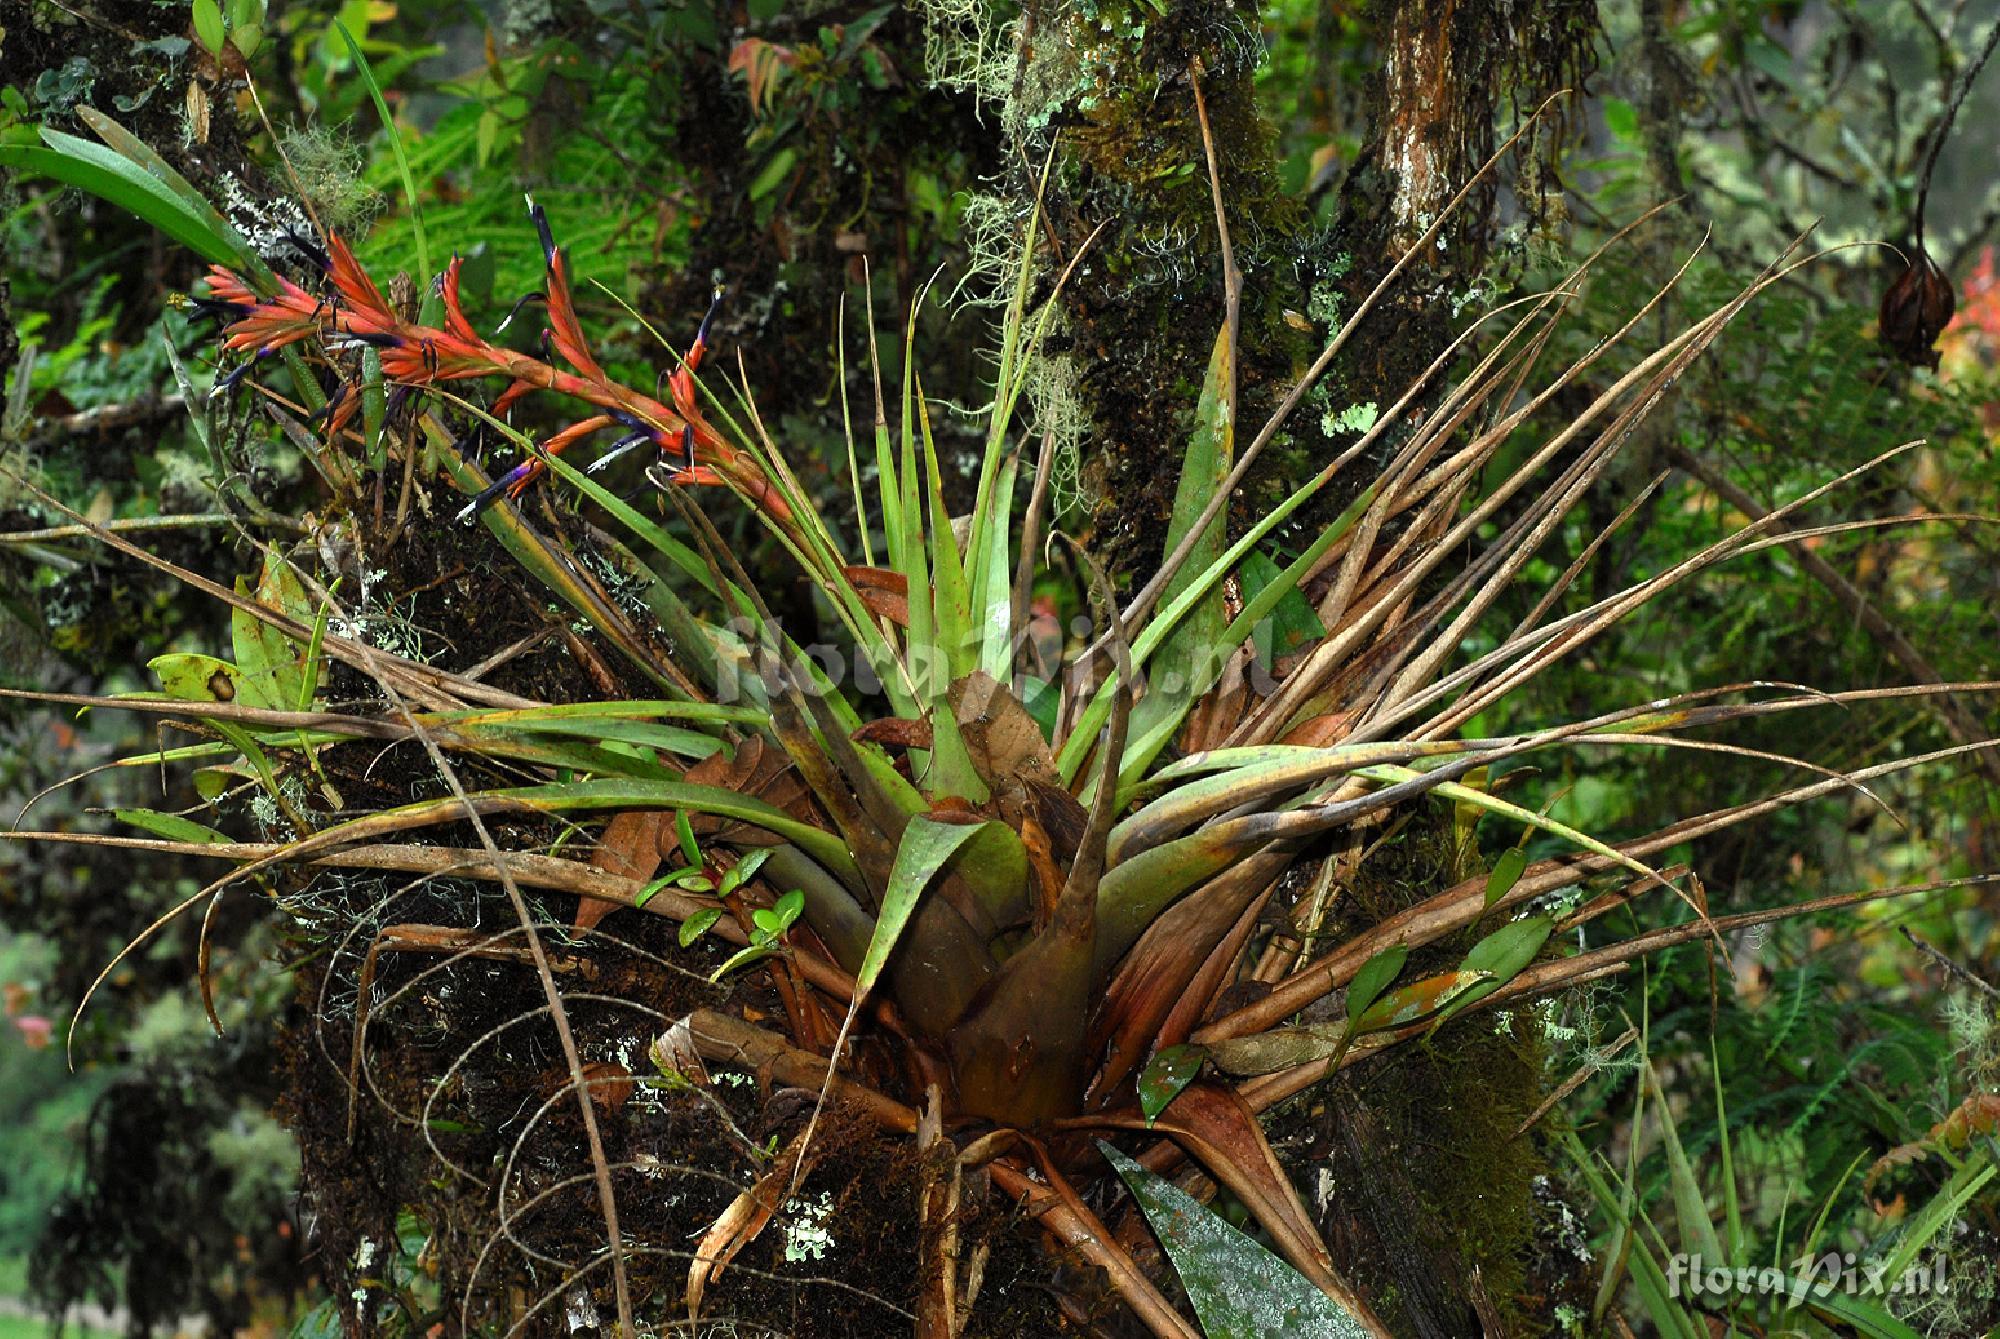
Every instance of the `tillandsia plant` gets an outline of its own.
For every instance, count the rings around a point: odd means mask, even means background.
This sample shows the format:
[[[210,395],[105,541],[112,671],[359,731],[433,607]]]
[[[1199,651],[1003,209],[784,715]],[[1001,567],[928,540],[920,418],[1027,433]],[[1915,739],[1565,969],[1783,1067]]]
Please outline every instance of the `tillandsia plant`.
[[[349,1082],[361,1091],[372,971],[387,951],[530,957],[542,980],[568,1073],[547,1104],[573,1094],[587,1134],[605,1229],[602,1249],[562,1265],[543,1297],[607,1301],[634,1334],[636,1247],[619,1232],[618,1203],[655,1193],[639,1163],[612,1164],[599,1133],[634,1080],[583,1060],[521,884],[579,894],[573,935],[626,906],[753,951],[733,980],[769,977],[785,1032],[719,1005],[672,1020],[650,1053],[670,1083],[708,1087],[711,1065],[744,1065],[921,1143],[926,1220],[915,1324],[927,1339],[957,1335],[977,1291],[979,1253],[959,1254],[958,1200],[988,1181],[1105,1275],[1153,1334],[1195,1334],[1084,1191],[1116,1166],[1152,1210],[1166,1203],[1100,1135],[1124,1139],[1151,1173],[1193,1162],[1241,1205],[1347,1332],[1387,1333],[1370,1300],[1345,1279],[1265,1137],[1259,1117],[1283,1099],[1459,1015],[1615,974],[1641,954],[1793,914],[1948,886],[1875,889],[1778,910],[1715,916],[1687,869],[1647,863],[1702,836],[1991,741],[1839,774],[1784,758],[1816,775],[1791,790],[1614,843],[1500,798],[1486,783],[1494,768],[1545,749],[1729,748],[1684,734],[1717,721],[1878,698],[1730,684],[1503,738],[1464,733],[1524,684],[1672,585],[1723,561],[1813,534],[1778,528],[1846,475],[1661,572],[1558,618],[1552,611],[1603,540],[1589,546],[1529,615],[1468,659],[1458,650],[1610,464],[1642,418],[1758,292],[1804,261],[1788,256],[1745,292],[1666,341],[1542,436],[1534,427],[1647,313],[1552,375],[1537,368],[1598,252],[1556,289],[1478,320],[1343,451],[1269,513],[1232,533],[1228,499],[1302,399],[1446,222],[1434,221],[1247,443],[1238,439],[1236,374],[1239,290],[1220,185],[1214,189],[1228,309],[1199,395],[1164,562],[1122,600],[1078,544],[1044,554],[1055,438],[1024,431],[1019,410],[1067,272],[1051,274],[1026,220],[1000,324],[995,383],[968,516],[951,515],[910,316],[896,395],[874,373],[873,498],[851,458],[857,529],[839,536],[744,396],[731,409],[696,381],[710,327],[669,371],[670,403],[619,385],[592,356],[570,295],[569,263],[542,215],[549,356],[531,358],[484,340],[459,308],[455,262],[440,278],[441,326],[404,318],[338,238],[300,239],[330,285],[320,291],[236,264],[214,270],[204,302],[248,361],[220,382],[225,393],[285,356],[299,401],[319,400],[311,449],[324,458],[367,449],[387,416],[368,396],[431,397],[402,454],[452,472],[486,526],[662,690],[658,699],[549,704],[404,659],[350,634],[334,592],[304,579],[305,554],[271,554],[258,590],[212,588],[237,610],[236,661],[173,657],[159,666],[167,697],[92,701],[206,721],[243,781],[289,807],[290,840],[235,844],[137,815],[173,846],[241,863],[184,908],[282,864],[497,880],[513,897],[527,947],[455,926],[395,925],[376,934],[363,974]],[[1435,796],[1560,840],[1572,853],[1530,863],[1520,851],[1338,943],[1325,934],[1328,887],[1367,852],[1367,832]],[[843,683],[789,635],[705,513],[672,487],[691,545],[564,456],[595,432],[659,451],[658,483],[719,485],[742,499],[833,611],[856,682]],[[422,744],[446,794],[333,822],[298,799],[322,747],[355,736]],[[700,1240],[683,1294],[689,1308],[784,1206],[816,1161],[817,1109]],[[587,502],[660,625],[647,628],[515,504],[538,478]],[[487,818],[613,814],[591,859],[499,845]],[[1054,652],[1029,634],[1035,580],[1064,572],[1095,610],[1094,635]],[[1600,916],[1644,898],[1673,899],[1693,914],[1663,929],[1577,951]],[[1352,500],[1280,568],[1263,551],[1277,528],[1333,488]],[[536,444],[505,413],[533,390],[569,397],[594,411]],[[328,658],[370,675],[383,697],[373,708],[321,709],[317,685]],[[489,483],[450,447],[477,428],[515,444],[524,462]],[[524,771],[518,785],[467,788],[454,769],[475,759]],[[478,848],[425,845],[408,834],[471,819]],[[488,378],[505,384],[489,409],[446,389]],[[471,1327],[484,1253],[458,1306]]]

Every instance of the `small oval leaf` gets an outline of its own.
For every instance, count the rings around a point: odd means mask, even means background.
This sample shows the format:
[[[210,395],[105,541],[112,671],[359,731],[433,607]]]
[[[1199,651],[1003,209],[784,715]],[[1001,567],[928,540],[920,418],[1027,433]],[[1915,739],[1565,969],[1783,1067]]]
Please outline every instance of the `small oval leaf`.
[[[196,653],[167,653],[153,658],[147,665],[158,677],[165,692],[176,699],[194,702],[234,701],[237,695],[242,676],[236,666],[212,656]]]
[[[211,56],[219,60],[223,52],[225,41],[224,18],[220,7],[215,0],[193,0],[192,19],[197,36]]]
[[[209,844],[230,842],[230,838],[222,832],[179,815],[141,808],[113,810],[114,818],[168,839]]]
[[[1425,978],[1386,994],[1357,1019],[1354,1028],[1356,1035],[1401,1027],[1419,1020],[1444,1008],[1460,996],[1487,979],[1488,974],[1480,971],[1459,970]]]
[[[676,936],[681,947],[689,947],[712,927],[722,914],[721,908],[708,908],[697,912],[682,923]],[[643,901],[636,901],[634,905],[643,905]],[[647,894],[642,894],[642,898],[654,891],[649,889]]]
[[[634,898],[633,905],[636,908],[644,907],[658,892],[671,885],[679,885],[685,887],[687,876],[695,872],[694,867],[683,867],[652,879]]]
[[[1538,954],[1553,930],[1553,918],[1539,914],[1511,922],[1485,937],[1467,953],[1460,966],[1461,972],[1481,972],[1485,979],[1456,995],[1438,1017],[1436,1025],[1441,1025],[1458,1012],[1491,994],[1522,971]]]
[[[1183,1044],[1162,1049],[1150,1059],[1137,1078],[1137,1090],[1142,1113],[1149,1126],[1198,1074],[1207,1057],[1204,1047],[1192,1044]]]
[[[1407,945],[1397,944],[1379,952],[1362,965],[1349,984],[1346,997],[1347,1017],[1351,1025],[1375,1002],[1394,980],[1404,965],[1409,953]]]
[[[760,848],[744,856],[722,876],[719,888],[720,895],[727,896],[752,878],[771,855],[771,848]]]
[[[1526,852],[1517,845],[1502,853],[1495,862],[1490,873],[1484,899],[1484,909],[1490,909],[1508,893],[1520,880],[1528,863]]]
[[[751,183],[747,192],[750,200],[756,201],[776,190],[792,170],[797,160],[797,151],[787,146],[774,154]]]

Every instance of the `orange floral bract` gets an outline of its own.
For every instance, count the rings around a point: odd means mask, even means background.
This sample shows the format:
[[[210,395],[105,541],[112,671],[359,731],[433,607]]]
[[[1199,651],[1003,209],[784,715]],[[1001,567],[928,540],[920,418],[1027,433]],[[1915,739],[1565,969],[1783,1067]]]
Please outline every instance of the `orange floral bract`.
[[[363,345],[377,349],[384,378],[395,386],[418,390],[460,380],[504,378],[507,384],[492,407],[497,416],[534,391],[549,391],[582,401],[600,410],[547,437],[540,445],[553,455],[599,431],[622,427],[628,431],[614,451],[650,443],[666,456],[666,475],[679,483],[734,487],[781,525],[790,521],[790,509],[752,458],[713,429],[700,412],[693,375],[704,356],[713,305],[684,361],[667,380],[671,406],[612,380],[590,352],[573,303],[566,253],[555,244],[544,212],[531,202],[530,211],[544,245],[548,320],[544,346],[565,366],[494,344],[479,335],[462,311],[459,289],[462,260],[455,255],[438,281],[446,321],[442,329],[403,320],[340,237],[330,235],[322,259],[332,291],[323,298],[282,277],[274,294],[264,296],[228,267],[212,266],[203,307],[226,321],[224,346],[263,357],[308,338],[319,338],[334,348]],[[468,517],[501,494],[516,499],[547,470],[540,458],[530,457],[493,481],[461,513]],[[326,431],[336,434],[352,420],[360,399],[344,385],[335,391],[326,412]],[[254,364],[254,359],[224,380],[219,389],[229,390]]]

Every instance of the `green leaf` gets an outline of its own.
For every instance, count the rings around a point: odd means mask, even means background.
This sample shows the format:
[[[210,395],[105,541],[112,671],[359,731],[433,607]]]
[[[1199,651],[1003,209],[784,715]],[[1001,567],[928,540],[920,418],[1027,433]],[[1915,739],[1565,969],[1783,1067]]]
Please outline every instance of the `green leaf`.
[[[1975,1155],[1967,1159],[1931,1199],[1908,1220],[1894,1253],[1887,1262],[1885,1278],[1901,1279],[1936,1236],[1948,1228],[1968,1202],[1995,1177],[1997,1170],[1989,1151],[1983,1157]]]
[[[206,844],[227,843],[232,839],[220,831],[176,814],[166,813],[144,808],[113,810],[114,818],[168,839]]]
[[[1290,1265],[1180,1189],[1100,1139],[1097,1146],[1127,1184],[1179,1276],[1208,1339],[1294,1339],[1298,1336],[1321,1336],[1325,1339],[1365,1339],[1368,1329]]]
[[[1347,988],[1346,1008],[1350,1034],[1358,1020],[1392,983],[1405,964],[1409,951],[1406,945],[1396,944],[1374,955],[1358,969]]]
[[[219,61],[223,55],[225,44],[225,28],[223,14],[216,0],[194,0],[192,8],[192,22],[198,38],[210,55]]]
[[[1486,980],[1486,973],[1461,969],[1421,979],[1384,995],[1355,1020],[1352,1035],[1396,1029],[1418,1021],[1444,1009],[1454,1001]]]
[[[344,1332],[341,1308],[329,1299],[320,1303],[298,1321],[289,1332],[288,1339],[340,1339]]]
[[[1222,642],[1229,619],[1219,582],[1203,593],[1167,635],[1147,670],[1148,691],[1134,706],[1130,732],[1136,754],[1127,761],[1153,757],[1178,728],[1193,702],[1215,679],[1220,661],[1231,649]],[[1227,476],[1234,458],[1234,426],[1228,392],[1233,377],[1232,352],[1226,329],[1217,333],[1196,412],[1196,427],[1183,460],[1165,544],[1169,554],[1184,540]],[[1161,596],[1162,607],[1201,585],[1206,570],[1221,558],[1226,544],[1226,510],[1215,515]]]
[[[387,396],[379,351],[365,345],[361,352],[360,394],[363,442],[371,469],[379,472],[385,468],[387,460],[387,444],[382,435],[387,412]]]
[[[1323,486],[1332,474],[1324,470],[1266,513],[1181,595],[1165,602],[1133,640],[1132,653],[1135,665],[1145,663],[1179,619],[1218,586],[1226,575],[1267,535]],[[1238,646],[1256,624],[1270,613],[1282,593],[1297,588],[1308,570],[1368,512],[1377,488],[1371,484],[1286,568],[1280,580],[1272,583],[1250,600],[1222,634],[1223,645]],[[1108,681],[1090,702],[1080,723],[1070,732],[1058,757],[1058,773],[1065,782],[1072,782],[1109,712],[1116,685]],[[1128,744],[1120,785],[1128,785],[1141,774],[1172,736],[1171,728]]]
[[[236,666],[212,656],[196,653],[167,653],[153,658],[147,666],[160,679],[163,689],[173,698],[192,702],[231,702],[238,699],[244,678]]]
[[[1139,1074],[1136,1084],[1141,1110],[1149,1127],[1157,1117],[1199,1073],[1207,1057],[1206,1049],[1198,1045],[1182,1044],[1162,1049],[1150,1059]]]
[[[689,875],[698,872],[698,866],[683,866],[668,873],[657,876],[647,884],[635,898],[633,903],[634,907],[642,907],[661,891],[670,886],[677,885],[687,888]]]
[[[697,760],[706,758],[722,748],[721,741],[710,735],[677,727],[646,722],[613,719],[571,720],[555,719],[517,732],[529,736],[564,736],[580,738],[600,743],[613,742],[657,750]]]
[[[606,779],[585,781],[564,781],[471,792],[472,801],[539,813],[556,814],[612,809],[684,809],[753,824],[791,842],[833,872],[851,876],[857,873],[853,858],[837,835],[793,817],[765,801],[724,788],[683,782],[636,779]],[[357,829],[363,833],[405,829],[448,820],[462,812],[462,802],[453,796],[398,806],[322,830],[319,839]]]
[[[344,23],[337,18],[332,26],[344,42],[370,94],[389,140],[393,156],[401,179],[410,213],[420,274],[420,293],[428,293],[433,274],[420,201],[401,134],[366,56]]]
[[[789,146],[777,151],[758,173],[748,188],[748,198],[753,201],[759,200],[776,189],[791,172],[797,160],[797,151]]]
[[[1553,929],[1553,919],[1546,915],[1536,915],[1511,922],[1482,938],[1465,956],[1460,965],[1462,971],[1488,971],[1504,978],[1517,973],[1533,959]]]
[[[1638,119],[1636,110],[1631,102],[1615,97],[1605,97],[1601,103],[1606,127],[1615,138],[1624,141],[1632,141],[1637,137]]]
[[[1507,849],[1496,860],[1490,873],[1485,893],[1483,907],[1489,910],[1510,892],[1522,876],[1528,863],[1526,853],[1519,845]]]
[[[1057,725],[1061,702],[1061,694],[1050,681],[1027,675],[1018,675],[1014,681],[1020,691],[1023,707],[1040,728],[1046,741],[1053,742]]]
[[[237,263],[235,248],[169,188],[113,150],[44,128],[42,137],[52,147],[0,146],[0,165],[22,172],[46,176],[88,192],[144,220],[208,260],[225,265]]]
[[[752,915],[753,923],[764,935],[767,942],[775,941],[783,936],[798,919],[804,909],[806,899],[802,890],[791,890],[779,898],[772,908],[755,910]]]
[[[267,621],[240,607],[231,611],[232,646],[241,678],[242,701],[284,711],[298,708],[305,681],[305,650]],[[314,618],[310,599],[291,567],[274,553],[268,553],[254,593],[241,577],[235,585],[238,594],[254,598],[258,604],[301,621]]]
[[[766,957],[776,956],[776,950],[766,945],[752,945],[738,951],[711,973],[708,979],[711,983],[718,982],[725,976]]]
[[[1657,1075],[1648,1061],[1644,1071],[1644,1081],[1650,1084],[1655,1101],[1653,1106],[1660,1114],[1658,1127],[1668,1166],[1668,1180],[1682,1244],[1706,1259],[1725,1261],[1730,1259],[1723,1249],[1709,1210],[1707,1194],[1684,1149],[1671,1109],[1660,1086]]]
[[[213,802],[233,786],[247,779],[252,775],[246,767],[233,763],[200,768],[193,773],[191,778],[198,796],[203,800]],[[224,751],[229,751],[226,745],[220,745]]]
[[[1460,965],[1460,972],[1485,972],[1487,978],[1458,995],[1436,1020],[1439,1026],[1460,1011],[1497,990],[1531,963],[1554,929],[1553,917],[1537,915],[1510,922],[1485,937],[1468,952]]]
[[[1280,583],[1275,606],[1268,616],[1257,621],[1252,629],[1257,663],[1268,671],[1277,660],[1314,643],[1325,636],[1326,630],[1313,607],[1293,583],[1288,582],[1273,560],[1260,551],[1254,551],[1245,557],[1237,572],[1242,594],[1246,602],[1253,601],[1275,583]]]
[[[1863,1339],[1924,1339],[1920,1333],[1873,1301],[1834,1290],[1823,1296],[1809,1291],[1805,1303],[1852,1325]],[[1890,1279],[1900,1279],[1902,1275],[1892,1273],[1885,1276]]]
[[[439,713],[425,717],[461,729],[474,727],[497,732],[513,731],[535,733],[554,729],[557,725],[577,721],[683,719],[713,724],[762,724],[769,714],[759,708],[659,699],[616,699],[544,705],[526,708],[480,709]]]
[[[876,924],[856,977],[856,1004],[873,987],[916,907],[922,893],[946,862],[986,825],[945,824],[921,815],[910,818],[896,853]]]
[[[722,877],[717,895],[726,897],[752,878],[773,853],[770,848],[760,848],[739,859]]]
[[[317,695],[319,680],[323,665],[323,645],[331,614],[331,598],[313,613],[312,628],[303,663],[299,697],[294,709],[303,712],[311,710]]]
[[[675,829],[680,850],[685,860],[691,865],[699,867],[702,862],[702,856],[692,826],[688,810],[676,810],[675,821]]]
[[[237,229],[220,214],[205,196],[149,146],[115,120],[91,107],[78,105],[74,113],[109,147],[166,187],[185,204],[194,217],[232,249],[234,267],[267,289],[273,285],[274,274]],[[188,395],[190,414],[194,414],[195,398]]]
[[[1796,86],[1798,75],[1793,56],[1785,47],[1758,32],[1752,32],[1746,37],[1743,52],[1748,63],[1784,87],[1791,88]]]
[[[712,927],[723,914],[721,908],[708,908],[697,912],[682,923],[676,936],[681,947],[689,947]],[[649,887],[646,896],[656,890]],[[643,905],[643,901],[635,901],[635,905]]]

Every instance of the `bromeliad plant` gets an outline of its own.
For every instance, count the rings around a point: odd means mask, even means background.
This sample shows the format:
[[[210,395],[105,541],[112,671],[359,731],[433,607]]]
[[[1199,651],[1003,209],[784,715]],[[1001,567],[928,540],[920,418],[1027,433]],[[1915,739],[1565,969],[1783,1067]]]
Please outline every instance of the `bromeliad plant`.
[[[1660,591],[1721,561],[1799,538],[1777,528],[1841,479],[1652,577],[1560,618],[1552,610],[1597,549],[1594,542],[1533,611],[1465,664],[1454,657],[1664,392],[1780,269],[1639,360],[1482,489],[1478,485],[1559,393],[1580,388],[1637,321],[1530,390],[1539,361],[1595,255],[1558,289],[1476,323],[1322,471],[1232,539],[1225,510],[1246,472],[1448,216],[1416,242],[1246,445],[1237,436],[1237,277],[1217,191],[1228,309],[1197,404],[1165,561],[1121,606],[1080,547],[1068,567],[1098,613],[1096,638],[1040,665],[1028,638],[1029,591],[1042,568],[1054,435],[1027,470],[1017,414],[1066,275],[1045,275],[1028,219],[1001,324],[996,381],[968,517],[951,516],[909,319],[898,395],[885,395],[876,361],[872,499],[853,460],[857,533],[838,536],[748,405],[705,400],[695,379],[709,327],[671,374],[671,405],[616,384],[590,353],[569,294],[568,262],[542,215],[550,357],[523,356],[481,338],[458,306],[455,262],[441,277],[442,327],[400,316],[338,238],[325,238],[326,292],[218,266],[206,302],[250,361],[314,350],[347,386],[356,345],[372,352],[395,394],[433,394],[432,444],[450,440],[439,413],[487,426],[527,454],[468,505],[666,692],[658,701],[549,706],[416,666],[239,593],[237,609],[277,638],[353,664],[425,710],[386,717],[313,710],[311,689],[267,704],[228,702],[199,674],[168,681],[172,709],[227,723],[265,757],[347,733],[422,738],[445,755],[500,756],[534,771],[528,784],[426,800],[258,848],[204,846],[260,869],[285,861],[460,872],[576,891],[597,911],[632,905],[773,956],[789,1038],[715,1010],[687,1018],[653,1052],[683,1075],[746,1056],[785,1081],[828,1090],[890,1128],[968,1143],[952,1170],[979,1165],[1059,1237],[1099,1264],[1156,1334],[1193,1333],[1075,1191],[1096,1162],[1084,1132],[1152,1131],[1147,1167],[1193,1158],[1244,1203],[1289,1263],[1368,1331],[1383,1332],[1364,1299],[1344,1282],[1262,1134],[1258,1114],[1315,1082],[1457,1014],[1615,973],[1638,954],[1785,915],[1920,889],[1879,890],[1778,911],[1712,918],[1695,882],[1645,861],[1700,836],[1963,749],[1817,778],[1757,805],[1708,813],[1615,845],[1496,797],[1480,779],[1538,749],[1675,746],[1692,726],[1870,696],[1792,693],[1718,706],[1742,684],[1505,738],[1463,737],[1468,724]],[[848,692],[799,649],[700,510],[681,502],[692,547],[564,458],[564,448],[614,428],[663,454],[656,480],[724,486],[745,500],[825,600],[881,695]],[[1345,942],[1325,943],[1326,890],[1369,826],[1435,795],[1561,839],[1574,853],[1530,863],[1517,852]],[[670,658],[606,600],[592,600],[511,501],[543,475],[592,502],[623,534],[608,541],[675,639]],[[536,852],[446,851],[393,838],[470,814],[617,812],[603,844],[641,855],[620,869]],[[760,1230],[810,1159],[810,1127],[702,1242],[688,1299]],[[1684,901],[1696,914],[1673,928],[1561,957],[1551,947],[1651,889]],[[537,445],[506,423],[506,408],[533,390],[569,397],[594,411]],[[1273,532],[1329,488],[1351,501],[1280,569],[1263,552]],[[943,1232],[919,1308],[939,1337],[964,1301]],[[359,389],[335,389],[319,425],[331,442],[353,437]],[[1277,620],[1304,638],[1262,678],[1258,636]],[[444,389],[485,377],[505,382],[490,410]],[[1567,912],[1551,896],[1603,875],[1616,885]],[[897,1061],[847,1044],[862,1029],[898,1034]],[[1295,904],[1274,900],[1300,864],[1321,869]],[[620,1238],[609,1229],[621,1320],[631,1323]],[[1223,992],[1247,980],[1256,1000],[1230,1011]],[[698,587],[696,613],[658,566]],[[649,850],[679,865],[657,881]],[[1405,981],[1413,956],[1437,968]],[[572,1053],[572,1087],[591,1087]]]

